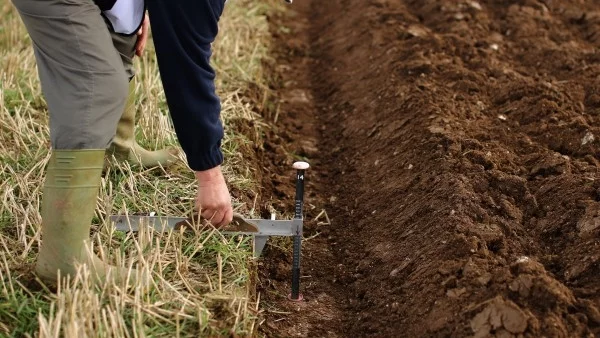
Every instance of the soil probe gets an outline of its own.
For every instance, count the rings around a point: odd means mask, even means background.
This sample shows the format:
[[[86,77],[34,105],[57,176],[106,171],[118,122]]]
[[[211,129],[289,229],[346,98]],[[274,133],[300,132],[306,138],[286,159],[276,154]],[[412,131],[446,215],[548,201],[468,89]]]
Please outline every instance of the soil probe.
[[[232,223],[225,227],[218,229],[220,233],[238,235],[250,235],[254,237],[254,256],[257,257],[261,255],[269,236],[284,236],[293,237],[292,289],[288,297],[291,301],[301,301],[304,297],[299,293],[300,283],[300,269],[301,247],[303,228],[303,208],[305,171],[309,168],[309,164],[305,162],[294,162],[293,167],[296,171],[295,213],[293,220],[275,220],[273,215],[272,219],[247,219],[236,213]],[[140,215],[129,215],[113,215],[109,217],[110,221],[115,223],[116,230],[137,232],[143,227],[151,227],[156,231],[163,232],[171,230],[176,230],[200,224],[202,220],[199,221],[197,217],[183,217]]]
[[[294,235],[293,248],[292,286],[292,291],[288,298],[293,301],[303,301],[303,296],[299,293],[300,273],[301,247],[302,237],[302,232],[300,231]],[[293,168],[297,170],[296,184],[295,211],[294,219],[303,222],[304,186],[305,170],[309,169],[309,164],[305,162],[295,162]]]

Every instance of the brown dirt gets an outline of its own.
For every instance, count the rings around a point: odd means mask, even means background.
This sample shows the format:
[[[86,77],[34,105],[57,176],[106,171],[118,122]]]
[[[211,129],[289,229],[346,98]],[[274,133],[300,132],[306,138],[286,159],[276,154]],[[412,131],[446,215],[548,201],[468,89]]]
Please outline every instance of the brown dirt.
[[[280,80],[276,88],[283,97],[277,127],[285,131],[269,156],[283,164],[283,147],[308,158],[313,165],[305,236],[302,289],[307,301],[298,304],[285,301],[289,285],[289,251],[271,245],[262,264],[261,292],[265,319],[261,329],[267,336],[354,337],[492,336],[503,337],[586,337],[600,334],[600,176],[599,172],[600,138],[600,3],[580,0],[510,1],[394,0],[305,0],[296,2],[287,15],[272,18],[272,29],[281,45],[275,52]],[[291,197],[289,171],[284,167],[265,176],[280,197]],[[314,219],[325,208],[332,224],[320,224]]]

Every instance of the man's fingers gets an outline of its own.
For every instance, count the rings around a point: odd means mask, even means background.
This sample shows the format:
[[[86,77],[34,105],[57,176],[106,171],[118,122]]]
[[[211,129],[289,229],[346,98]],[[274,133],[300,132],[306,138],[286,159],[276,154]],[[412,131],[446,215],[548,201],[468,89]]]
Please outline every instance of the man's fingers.
[[[147,40],[146,36],[141,36],[138,38],[138,42],[136,45],[136,55],[141,57],[145,48]]]
[[[201,214],[204,218],[209,221],[212,225],[216,227],[220,227],[223,220],[225,216],[225,211],[221,210],[209,209],[204,209]]]
[[[232,222],[233,218],[233,212],[232,208],[224,208],[226,209],[215,210],[211,209],[202,211],[202,217],[209,221],[214,226],[218,228],[226,225]]]
[[[136,51],[136,55],[141,57],[145,48],[145,42],[141,43],[137,46]]]
[[[202,209],[201,214],[202,217],[212,223],[212,221],[216,212],[214,209]]]
[[[223,221],[224,224],[221,226],[224,226],[232,222],[233,220],[233,210],[230,206],[225,213],[225,215]]]
[[[149,25],[149,18],[147,14],[144,17],[141,28],[137,31],[138,40],[136,44],[136,52],[135,50],[136,55],[141,56],[145,48],[146,42],[148,37]]]
[[[210,209],[204,209],[201,214],[203,218],[210,222],[213,225],[218,228],[225,226],[233,221],[233,208],[226,208],[218,210]]]
[[[225,212],[222,210],[218,210],[214,215],[211,221],[211,222],[214,226],[218,228],[222,226],[223,225],[223,221],[225,216]]]
[[[214,225],[219,228],[225,226],[233,221],[233,211],[231,207],[227,207],[229,208],[224,209],[222,216],[223,214],[223,216],[220,222],[216,223],[217,222],[213,222]]]

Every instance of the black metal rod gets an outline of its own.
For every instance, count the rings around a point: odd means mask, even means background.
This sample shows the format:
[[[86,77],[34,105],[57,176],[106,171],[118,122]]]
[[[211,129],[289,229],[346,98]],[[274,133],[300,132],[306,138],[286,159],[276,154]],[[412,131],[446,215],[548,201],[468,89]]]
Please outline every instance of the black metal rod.
[[[298,233],[294,236],[293,251],[292,278],[292,289],[290,297],[293,300],[300,300],[300,270],[301,250],[302,234]],[[296,185],[295,208],[295,219],[303,219],[304,188],[305,170],[303,169],[297,169]]]
[[[296,188],[295,205],[295,214],[294,219],[303,219],[303,208],[304,190],[304,186],[305,170],[297,170]]]

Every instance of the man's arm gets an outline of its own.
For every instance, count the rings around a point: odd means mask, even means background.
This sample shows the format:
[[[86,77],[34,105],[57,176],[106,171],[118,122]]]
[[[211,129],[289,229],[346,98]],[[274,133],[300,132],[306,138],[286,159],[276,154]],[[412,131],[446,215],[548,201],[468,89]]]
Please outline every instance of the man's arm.
[[[223,129],[220,119],[220,100],[216,94],[214,85],[215,73],[210,64],[211,46],[218,32],[218,21],[223,9],[225,0],[179,0],[175,1],[155,0],[147,0],[159,68],[168,105],[178,139],[187,157],[190,168],[195,171],[198,182],[198,194],[196,202],[204,217],[212,220],[214,225],[221,226],[230,222],[232,218],[231,199],[220,166],[223,161],[223,155],[220,148],[223,135]]]

